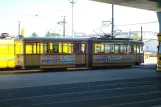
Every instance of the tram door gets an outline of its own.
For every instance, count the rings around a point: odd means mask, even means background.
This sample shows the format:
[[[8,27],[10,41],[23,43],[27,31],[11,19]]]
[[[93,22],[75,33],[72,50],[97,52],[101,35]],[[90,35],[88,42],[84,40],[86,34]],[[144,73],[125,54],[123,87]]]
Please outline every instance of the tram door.
[[[138,45],[134,45],[134,52],[135,60],[134,60],[136,65],[140,63],[140,46]]]
[[[75,43],[74,46],[75,44],[74,49],[75,57],[75,61],[76,67],[85,67],[86,65],[86,44],[84,43]]]
[[[139,45],[137,45],[137,61],[138,59],[137,64],[140,65],[143,61],[141,60],[143,60],[141,56],[142,56],[141,48],[143,48]]]
[[[31,42],[33,43],[25,43],[25,48],[24,46],[25,50],[25,54],[24,58],[25,64],[24,66],[30,68],[38,68],[39,67],[40,59],[40,55],[38,51],[39,49],[39,43],[35,43]]]

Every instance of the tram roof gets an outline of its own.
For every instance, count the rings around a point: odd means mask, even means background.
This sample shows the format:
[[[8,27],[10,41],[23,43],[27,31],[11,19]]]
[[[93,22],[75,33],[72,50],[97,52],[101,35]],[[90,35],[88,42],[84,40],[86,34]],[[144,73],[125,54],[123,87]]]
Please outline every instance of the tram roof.
[[[147,10],[159,12],[161,11],[161,0],[90,0],[93,1],[99,2],[112,4],[124,6],[136,8]]]
[[[85,38],[62,38],[58,37],[60,38],[56,37],[25,37],[20,40],[29,41],[36,41],[34,40],[38,41],[41,40],[39,41],[45,40],[43,41],[47,40],[45,41],[56,40],[60,41],[58,40],[62,41],[66,40],[67,41],[86,41],[89,39]]]
[[[95,42],[104,42],[117,43],[115,44],[120,43],[126,43],[139,44],[145,44],[141,41],[137,40],[102,40],[98,39],[96,40],[92,40]]]
[[[95,42],[104,42],[117,43],[121,43],[119,42],[124,43],[130,43],[143,44],[143,42],[141,41],[129,39],[121,38],[123,39],[119,38],[115,38],[114,40],[109,40],[101,38],[62,38],[48,37],[25,37],[20,40],[27,41],[55,41],[53,40],[60,41],[70,41],[68,42],[73,41],[86,41],[91,40]]]

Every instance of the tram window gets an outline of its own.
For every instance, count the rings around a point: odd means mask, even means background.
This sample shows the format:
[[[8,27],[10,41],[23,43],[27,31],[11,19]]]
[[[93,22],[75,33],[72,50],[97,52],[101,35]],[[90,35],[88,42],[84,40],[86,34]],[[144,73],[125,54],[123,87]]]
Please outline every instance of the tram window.
[[[113,53],[115,49],[115,46],[114,45],[110,45],[110,52],[112,52]]]
[[[41,54],[44,53],[44,44],[43,43],[39,43],[40,45],[39,49],[41,49],[39,51]]]
[[[109,53],[110,51],[110,45],[109,44],[105,44],[105,53]]]
[[[68,45],[67,47],[68,44],[67,43],[63,43],[63,53],[68,53],[68,47],[67,49]]]
[[[141,46],[137,45],[137,53],[140,53],[140,47]]]
[[[37,43],[33,43],[33,54],[37,54]]]
[[[56,42],[52,42],[54,43],[44,43],[44,52],[47,53],[73,53],[73,44],[69,43],[62,43],[58,42],[60,43]]]
[[[127,45],[127,53],[131,53],[132,52],[132,48],[131,45]]]
[[[8,49],[6,44],[0,44],[0,53],[8,53]]]
[[[52,53],[52,43],[44,43],[44,53]]]
[[[43,43],[43,53],[47,53],[47,44],[45,43]]]
[[[84,54],[85,52],[85,44],[81,44],[81,50]]]
[[[79,43],[74,43],[74,47],[73,50],[74,48],[74,53],[84,53],[85,51],[85,44]],[[72,46],[73,48],[73,43]],[[73,53],[73,52],[72,51],[72,53]]]
[[[15,46],[15,54],[22,54],[23,52],[23,44],[21,43],[16,43]]]
[[[63,43],[63,53],[73,53],[73,44],[69,43]]]
[[[68,43],[67,47],[68,45],[67,49],[68,47],[68,53],[73,53],[73,48],[74,50],[73,45],[74,44]]]
[[[49,43],[50,54],[51,53],[53,53],[53,43]]]
[[[119,45],[115,45],[115,53],[118,53],[119,51]]]
[[[37,44],[36,51],[37,54],[40,54],[40,43],[35,43]]]
[[[43,48],[44,50],[43,46],[43,43],[37,43],[37,54],[39,54],[43,53]]]
[[[143,53],[143,45],[140,45],[140,53]]]
[[[122,53],[126,53],[126,45],[120,45],[120,52]]]
[[[101,50],[99,51],[102,53],[106,52],[105,51],[105,48],[104,50],[105,46],[102,42],[100,45]]]
[[[55,42],[53,43],[52,44],[52,53],[59,53],[59,43]],[[62,49],[62,44],[61,47]]]
[[[103,43],[99,44],[96,44],[94,45],[95,49],[94,53],[104,53],[105,51],[105,44]]]
[[[32,54],[32,48],[33,50],[32,45],[32,43],[26,43],[26,51],[25,49],[27,55],[28,54]]]
[[[138,53],[137,52],[137,45],[133,45],[134,49],[134,54]]]
[[[134,53],[134,45],[130,45],[131,47],[131,53]]]
[[[59,43],[58,48],[58,53],[62,53],[63,51],[63,43]]]
[[[100,44],[95,44],[94,48],[95,46],[95,53],[99,53],[101,49]]]

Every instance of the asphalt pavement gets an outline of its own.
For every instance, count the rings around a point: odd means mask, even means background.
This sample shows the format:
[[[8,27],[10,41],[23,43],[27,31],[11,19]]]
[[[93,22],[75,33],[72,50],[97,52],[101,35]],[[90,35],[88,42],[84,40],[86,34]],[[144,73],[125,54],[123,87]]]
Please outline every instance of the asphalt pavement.
[[[80,83],[66,84],[59,85],[41,86],[24,88],[8,89],[0,90],[0,103],[1,107],[146,107],[153,106],[161,104],[161,78],[159,77],[154,77],[152,78],[128,79],[122,80],[105,81],[91,82]]]
[[[0,107],[153,107],[161,105],[161,72],[156,72],[155,68],[156,64],[147,65],[137,66],[131,68],[119,69],[90,70],[84,71],[68,72],[70,71],[64,72],[50,72],[26,74],[18,74],[4,75],[0,75]]]

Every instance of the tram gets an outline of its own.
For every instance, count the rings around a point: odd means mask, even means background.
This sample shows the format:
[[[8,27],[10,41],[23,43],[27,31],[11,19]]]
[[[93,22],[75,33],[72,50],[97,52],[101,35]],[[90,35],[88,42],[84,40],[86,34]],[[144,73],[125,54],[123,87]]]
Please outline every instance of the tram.
[[[157,49],[158,47],[157,58],[157,71],[161,71],[161,33],[158,33],[157,38],[158,36],[158,46]]]
[[[0,68],[26,69],[48,69],[65,68],[65,69],[69,68],[86,67],[93,68],[98,67],[119,66],[132,66],[136,64],[140,64],[144,62],[143,42],[129,39],[114,39],[92,38],[62,38],[40,37],[25,37],[20,40],[1,40],[0,43]]]

